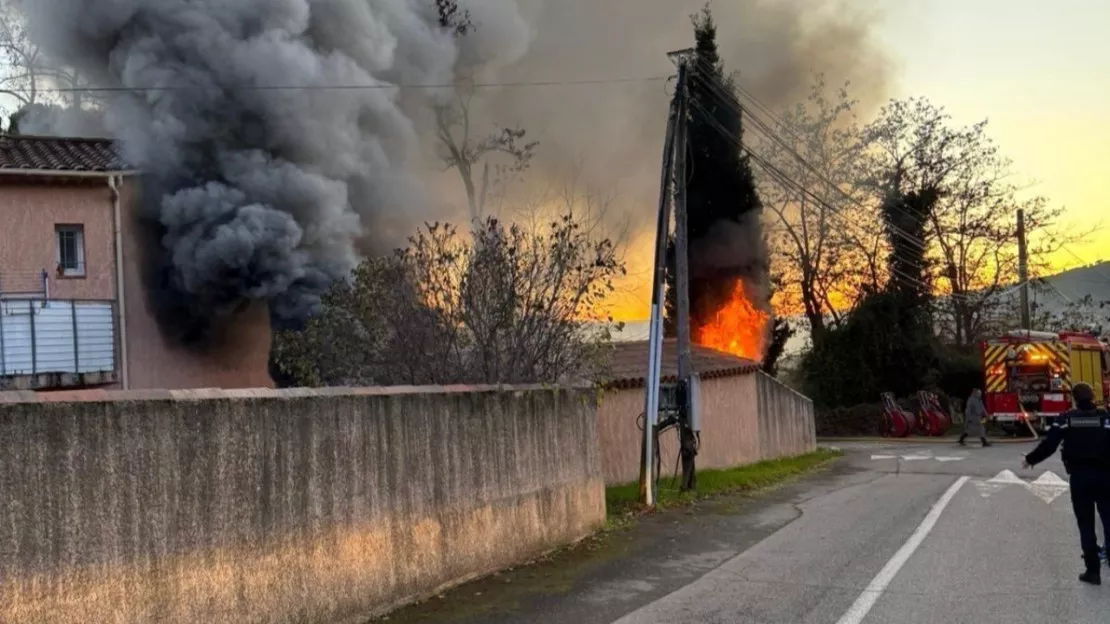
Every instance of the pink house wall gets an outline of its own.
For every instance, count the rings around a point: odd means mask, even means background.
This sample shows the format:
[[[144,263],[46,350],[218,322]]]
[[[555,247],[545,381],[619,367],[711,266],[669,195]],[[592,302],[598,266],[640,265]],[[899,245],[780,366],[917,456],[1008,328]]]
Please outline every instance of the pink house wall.
[[[115,298],[114,255],[111,193],[105,178],[95,182],[37,184],[24,181],[13,184],[0,183],[0,290],[15,291],[41,291],[40,272],[45,269],[50,275],[50,295],[55,298],[111,300]],[[84,277],[63,277],[56,274],[56,251],[55,228],[57,224],[84,225],[85,271]]]
[[[66,178],[6,180],[0,175],[0,274],[1,286],[9,290],[40,290],[39,274],[44,268],[51,272],[50,294],[51,298],[116,300],[116,284],[113,197],[106,178]],[[227,320],[220,334],[221,340],[206,349],[186,348],[164,338],[149,304],[148,287],[144,280],[144,234],[136,221],[136,179],[126,177],[121,194],[121,236],[122,240],[125,332],[117,331],[117,342],[126,334],[127,378],[131,389],[158,389],[274,387],[268,373],[268,356],[271,338],[268,312],[261,302]],[[86,272],[82,278],[60,278],[56,276],[55,226],[59,224],[83,224]],[[117,348],[117,367],[123,365]]]
[[[158,324],[150,302],[148,287],[144,280],[143,270],[147,265],[144,250],[145,235],[136,218],[137,196],[136,179],[127,179],[121,191],[122,220],[123,272],[128,351],[128,380],[131,388],[158,388],[165,389],[274,387],[268,372],[268,360],[271,338],[271,331],[267,307],[262,303],[257,303],[227,321],[214,344],[206,348],[188,348],[167,340]]]
[[[813,402],[758,371],[753,373],[701,379],[700,387],[701,446],[696,460],[698,469],[725,469],[746,464],[810,452],[816,448]],[[603,476],[607,484],[612,485],[638,481],[640,469],[640,451],[643,433],[639,419],[644,409],[644,388],[604,389],[599,406],[597,424]],[[663,478],[669,480],[674,472],[678,448],[677,431],[671,430],[661,435],[659,443]]]

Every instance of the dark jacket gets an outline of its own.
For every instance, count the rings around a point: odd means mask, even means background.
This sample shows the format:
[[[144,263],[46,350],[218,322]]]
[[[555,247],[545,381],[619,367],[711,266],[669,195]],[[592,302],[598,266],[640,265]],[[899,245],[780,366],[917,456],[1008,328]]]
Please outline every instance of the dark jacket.
[[[969,436],[978,437],[985,437],[986,433],[983,419],[987,417],[986,409],[982,398],[973,394],[968,399],[965,408],[965,426],[964,433]]]
[[[1092,469],[1110,471],[1110,414],[1103,410],[1090,408],[1086,409],[1074,409],[1056,419],[1039,445],[1026,456],[1026,461],[1033,466],[1049,458],[1063,444],[1061,455],[1065,468],[1069,474],[1076,470]]]

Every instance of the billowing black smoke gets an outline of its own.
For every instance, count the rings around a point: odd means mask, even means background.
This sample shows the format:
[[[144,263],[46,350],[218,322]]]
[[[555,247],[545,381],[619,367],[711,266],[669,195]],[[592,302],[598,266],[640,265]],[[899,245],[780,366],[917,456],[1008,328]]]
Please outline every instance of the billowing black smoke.
[[[53,61],[78,69],[83,84],[126,90],[83,94],[86,106],[99,99],[107,131],[121,143],[128,160],[145,171],[143,211],[155,235],[148,266],[170,329],[202,333],[208,320],[253,298],[268,299],[278,321],[303,319],[317,304],[319,293],[364,253],[401,243],[420,221],[441,218],[458,221],[461,209],[457,178],[435,186],[427,171],[440,172],[427,106],[451,96],[443,89],[393,89],[391,85],[444,84],[472,69],[486,82],[523,82],[595,79],[599,84],[478,90],[472,105],[474,140],[498,126],[523,126],[542,143],[526,186],[561,184],[565,169],[581,170],[582,183],[620,195],[622,208],[611,212],[650,229],[654,222],[643,210],[656,202],[659,155],[668,95],[660,81],[635,81],[674,71],[663,52],[690,44],[690,16],[705,0],[459,0],[475,26],[462,38],[437,27],[436,0],[4,0],[21,3],[32,38]],[[805,95],[810,71],[826,71],[831,85],[851,76],[864,99],[885,99],[886,60],[872,40],[874,20],[851,9],[844,0],[716,2],[725,65],[775,109]],[[733,266],[738,244],[750,255],[749,227],[739,239],[721,234],[699,246],[718,248]],[[90,134],[54,113],[34,119],[35,133]],[[524,200],[534,200],[535,189],[523,188]],[[381,89],[332,88],[374,84]],[[637,37],[613,36],[634,27]]]
[[[416,124],[394,84],[450,84],[460,63],[476,65],[525,46],[511,37],[528,38],[512,0],[481,0],[467,7],[488,33],[459,40],[439,27],[431,0],[35,0],[22,3],[31,36],[58,62],[76,69],[105,96],[106,124],[130,163],[143,170],[142,215],[160,243],[148,263],[166,328],[190,338],[202,337],[208,321],[251,300],[267,300],[279,320],[304,319],[318,304],[321,290],[356,264],[358,241],[373,237],[371,216],[417,210],[427,201],[414,178],[412,162],[418,155]],[[431,101],[445,94],[424,88],[418,97]]]

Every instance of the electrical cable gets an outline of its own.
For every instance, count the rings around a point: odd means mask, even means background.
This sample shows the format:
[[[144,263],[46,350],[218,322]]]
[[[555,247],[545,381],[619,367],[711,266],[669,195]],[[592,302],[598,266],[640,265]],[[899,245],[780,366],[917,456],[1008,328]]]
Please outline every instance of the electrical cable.
[[[837,192],[862,209],[867,210],[859,201],[846,194],[844,191],[821,175],[799,154],[787,147],[793,156],[830,188],[834,188]],[[919,250],[925,251],[925,244],[922,239],[907,232],[895,224],[887,223],[886,228]],[[831,205],[827,201],[808,189],[804,189],[804,193],[841,218],[845,218],[840,209]],[[778,168],[771,165],[767,159],[759,156],[751,146],[744,144],[739,144],[749,157],[761,160],[762,168],[774,167],[780,175],[786,176]],[[781,145],[786,146],[777,135],[769,128],[756,122],[753,127],[757,132]],[[735,139],[719,122],[712,118],[712,114],[698,103],[699,108],[707,117],[707,123],[716,124],[716,129],[724,136]],[[895,207],[896,211],[909,215],[905,210]]]
[[[828,210],[834,216],[847,225],[858,225],[847,218],[817,195],[794,180],[775,166],[753,152],[750,148],[734,137],[720,124],[704,106],[691,98],[690,103],[693,109],[697,110],[705,116],[705,123],[731,142],[739,149],[744,149],[750,159],[785,188],[794,190],[801,193]],[[911,283],[924,288],[932,288],[921,280],[896,269],[891,268],[892,272]]]
[[[462,86],[479,89],[494,88],[533,88],[537,87],[597,85],[661,82],[669,81],[673,76],[618,77],[593,79],[548,80],[491,82],[479,82],[466,84],[448,83],[430,83],[394,84],[386,83],[364,84],[304,85],[243,85],[232,87],[194,85],[158,86],[62,87],[46,87],[32,89],[35,93],[54,93],[58,94],[81,93],[93,94],[101,93],[156,92],[191,91],[195,90],[210,91],[345,91],[398,89],[403,90],[450,89]],[[32,93],[31,88],[9,88],[8,91],[19,93]]]
[[[1065,244],[1060,246],[1080,262],[1085,267],[1093,268],[1098,276],[1102,278],[1108,283],[1110,283],[1110,275],[1102,272],[1102,263],[1096,264],[1088,263],[1068,246]]]
[[[837,185],[829,180],[752,111],[746,106],[718,80],[712,79],[704,82],[709,89],[709,93],[717,96],[717,100],[732,109],[735,114],[747,114],[749,120],[753,122],[755,130],[785,150],[822,182],[830,188],[834,190],[848,201],[858,207],[866,209],[857,199],[852,197]],[[920,249],[924,250],[924,242],[919,238],[905,231],[893,224],[887,224],[891,231],[902,237],[908,242]],[[769,112],[770,117],[784,130],[788,130],[786,124]],[[916,218],[905,210],[895,206],[895,210],[908,217]],[[712,119],[712,114],[706,111],[706,116]]]
[[[808,197],[826,209],[845,224],[858,225],[850,220],[820,197],[791,178],[775,166],[754,152],[749,146],[745,145],[734,137],[712,115],[704,106],[693,99],[690,103],[706,117],[705,122],[724,137],[731,141],[740,149],[744,150],[749,157],[753,161],[771,177],[785,188],[794,190]],[[923,288],[932,288],[921,280],[896,269],[891,269],[895,274],[904,279]],[[915,242],[920,247],[922,243],[917,239],[903,232],[903,238]],[[950,295],[954,297],[970,297],[963,293]]]

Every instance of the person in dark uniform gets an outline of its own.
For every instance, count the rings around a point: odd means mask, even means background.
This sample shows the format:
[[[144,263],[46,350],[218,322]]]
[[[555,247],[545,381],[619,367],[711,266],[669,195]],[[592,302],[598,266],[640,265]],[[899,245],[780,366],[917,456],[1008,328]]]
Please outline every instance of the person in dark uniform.
[[[1096,585],[1101,584],[1099,549],[1095,526],[1096,507],[1104,528],[1104,537],[1110,538],[1110,413],[1096,407],[1092,388],[1084,383],[1077,383],[1072,390],[1076,408],[1055,419],[1042,443],[1025,456],[1024,467],[1028,468],[1037,465],[1050,457],[1062,443],[1063,447],[1061,454],[1065,469],[1070,477],[1070,494],[1079,531],[1086,571],[1078,579],[1083,582]]]

